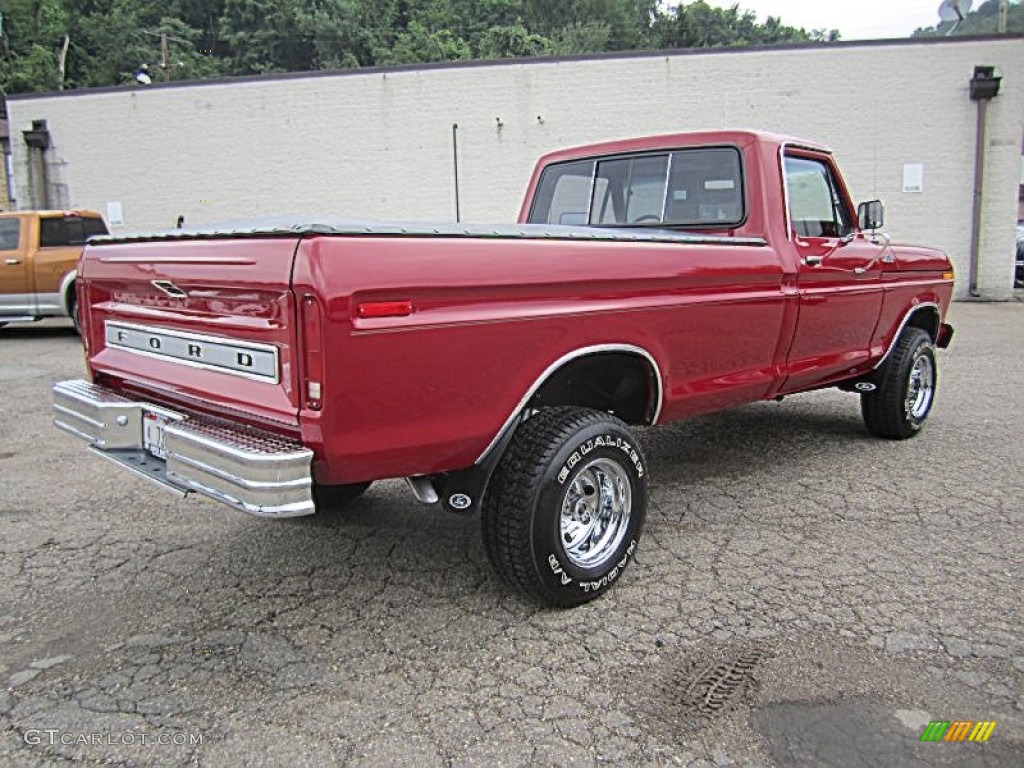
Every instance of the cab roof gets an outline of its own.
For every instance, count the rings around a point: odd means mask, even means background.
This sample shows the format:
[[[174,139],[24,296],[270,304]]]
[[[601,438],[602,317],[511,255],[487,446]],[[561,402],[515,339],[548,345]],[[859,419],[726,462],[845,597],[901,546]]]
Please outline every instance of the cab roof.
[[[776,151],[785,144],[830,154],[831,150],[815,142],[800,138],[763,131],[749,130],[717,130],[657,135],[609,141],[568,148],[546,154],[538,161],[540,165],[598,156],[683,148],[688,147],[732,145],[745,146],[757,143],[768,145],[769,149]]]
[[[42,210],[29,210],[7,211],[0,212],[0,217],[24,216],[29,215],[37,215],[43,218],[74,216],[82,218],[102,218],[101,214],[95,211],[84,209],[66,209],[60,210],[44,209]]]

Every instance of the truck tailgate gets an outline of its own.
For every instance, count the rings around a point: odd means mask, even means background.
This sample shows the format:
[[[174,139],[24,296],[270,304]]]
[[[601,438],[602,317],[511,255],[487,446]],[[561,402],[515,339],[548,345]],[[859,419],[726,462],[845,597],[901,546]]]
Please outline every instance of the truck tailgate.
[[[290,284],[296,237],[183,240],[179,241],[106,243],[88,246],[80,267],[79,288],[89,313],[86,322],[89,367],[94,378],[113,388],[167,404],[225,415],[233,414],[248,422],[276,425],[290,431],[298,424],[295,310]]]

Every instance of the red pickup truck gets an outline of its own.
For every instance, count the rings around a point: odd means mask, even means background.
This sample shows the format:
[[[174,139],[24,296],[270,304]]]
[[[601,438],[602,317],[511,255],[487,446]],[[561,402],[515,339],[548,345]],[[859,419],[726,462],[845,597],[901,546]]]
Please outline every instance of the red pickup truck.
[[[77,281],[89,378],[55,384],[56,426],[87,441],[97,453],[183,494],[198,492],[253,514],[274,517],[302,515],[352,499],[378,478],[405,478],[418,500],[462,512],[480,510],[485,548],[496,570],[511,586],[545,603],[569,607],[599,596],[620,577],[640,542],[648,495],[648,466],[631,426],[659,424],[752,402],[834,385],[859,394],[866,428],[883,439],[915,436],[930,412],[936,385],[936,347],[947,347],[953,331],[944,321],[954,281],[950,261],[937,249],[894,245],[881,233],[881,203],[853,204],[830,151],[808,142],[755,132],[728,131],[643,138],[559,151],[539,160],[517,226],[419,225],[312,220],[92,239],[84,254]]]

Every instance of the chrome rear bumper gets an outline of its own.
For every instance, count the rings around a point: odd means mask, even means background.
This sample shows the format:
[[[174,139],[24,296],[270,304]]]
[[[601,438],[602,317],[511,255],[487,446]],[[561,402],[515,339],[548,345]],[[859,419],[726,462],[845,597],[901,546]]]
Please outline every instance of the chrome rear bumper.
[[[252,427],[214,419],[187,415],[145,402],[133,400],[83,380],[69,380],[53,385],[55,426],[89,443],[95,452],[179,494],[199,493],[251,514],[268,517],[292,517],[314,513],[311,468],[312,452],[298,443]]]

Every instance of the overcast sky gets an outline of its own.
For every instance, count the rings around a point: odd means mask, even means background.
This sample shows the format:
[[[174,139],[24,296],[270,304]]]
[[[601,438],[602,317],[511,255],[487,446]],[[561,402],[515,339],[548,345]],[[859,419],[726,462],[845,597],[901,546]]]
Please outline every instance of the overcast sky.
[[[768,15],[780,17],[785,24],[810,30],[820,28],[839,29],[844,40],[879,38],[906,37],[919,27],[933,26],[939,21],[938,10],[941,0],[832,0],[816,2],[809,0],[708,0],[709,4],[727,8],[737,3],[741,10],[754,11],[762,23]],[[981,0],[975,0],[974,6],[980,5]]]

